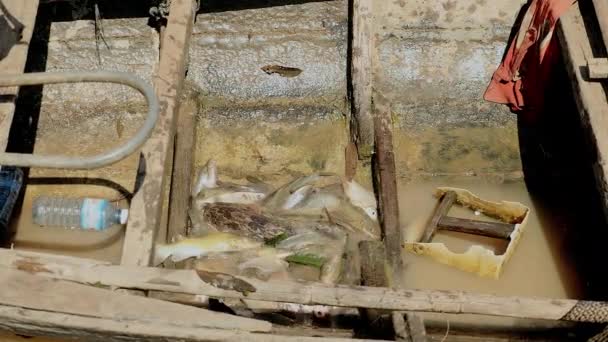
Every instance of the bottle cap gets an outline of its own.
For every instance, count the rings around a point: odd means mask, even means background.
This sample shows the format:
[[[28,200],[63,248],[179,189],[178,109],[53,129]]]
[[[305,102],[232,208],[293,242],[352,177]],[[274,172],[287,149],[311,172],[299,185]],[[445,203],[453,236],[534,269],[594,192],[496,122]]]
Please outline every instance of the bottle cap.
[[[127,209],[121,209],[120,212],[120,216],[119,221],[120,219],[120,224],[126,224],[128,219],[129,210]]]

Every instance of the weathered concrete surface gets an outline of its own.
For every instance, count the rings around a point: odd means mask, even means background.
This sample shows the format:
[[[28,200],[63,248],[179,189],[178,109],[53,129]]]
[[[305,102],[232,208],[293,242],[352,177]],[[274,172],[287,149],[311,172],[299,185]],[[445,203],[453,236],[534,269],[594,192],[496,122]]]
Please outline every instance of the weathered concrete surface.
[[[509,172],[520,169],[515,118],[504,106],[483,102],[482,95],[493,71],[500,61],[511,24],[523,1],[492,3],[483,0],[451,1],[417,1],[386,1],[376,9],[377,59],[374,87],[390,98],[398,129],[395,136],[399,166],[402,173],[465,172]],[[346,40],[347,22],[345,1],[327,1],[294,5],[203,14],[198,16],[191,48],[191,61],[188,78],[201,105],[200,124],[202,146],[216,146],[212,149],[199,148],[198,162],[235,144],[242,125],[261,129],[252,136],[265,137],[273,125],[282,129],[318,123],[347,127],[342,120],[346,113]],[[44,152],[52,138],[68,133],[74,136],[73,143],[92,151],[111,146],[128,137],[142,121],[143,99],[134,91],[116,85],[62,85],[45,87],[37,146],[37,151]],[[102,69],[131,71],[150,82],[158,55],[158,37],[144,18],[104,20],[105,38],[111,49],[99,42],[101,65],[98,60],[93,21],[53,22],[47,65],[47,70],[82,69]],[[314,169],[305,162],[312,155],[304,150],[297,150],[302,159],[296,163],[291,156],[273,153],[277,168],[259,167],[273,174],[284,168],[305,172]],[[301,68],[303,73],[293,78],[265,74],[260,68],[268,63]],[[285,133],[295,144],[304,138],[297,133]],[[338,147],[326,160],[337,160],[342,157]],[[259,144],[270,148],[274,143],[269,140]],[[324,148],[323,144],[311,144],[313,150]],[[284,156],[291,166],[278,162]],[[248,164],[257,170],[260,165]]]
[[[221,176],[233,179],[244,179],[249,174],[270,182],[282,182],[290,180],[294,177],[319,171],[344,172],[344,149],[348,141],[348,131],[345,118],[338,118],[339,112],[322,107],[311,107],[299,106],[294,108],[274,107],[240,108],[215,108],[205,109],[199,116],[199,128],[197,134],[196,165],[200,167],[211,158],[218,160]]]
[[[257,103],[274,101],[278,98],[297,98],[316,105],[322,104],[333,106],[344,101],[346,93],[346,49],[347,23],[345,3],[340,0],[305,4],[198,15],[191,50],[191,62],[189,76],[201,89],[206,98],[220,98],[224,101],[252,101]],[[302,73],[295,77],[283,77],[276,74],[268,75],[260,68],[270,64],[275,64],[302,69]]]
[[[501,60],[512,25],[523,1],[489,2],[484,0],[448,1],[431,0],[411,2],[399,0],[379,3],[375,8],[375,31],[377,39],[374,85],[375,91],[381,92],[390,99],[397,130],[395,137],[397,150],[397,163],[403,175],[417,173],[511,172],[521,169],[517,140],[516,118],[505,106],[484,102],[483,95],[493,72]]]
[[[406,28],[458,29],[476,29],[481,28],[506,27],[511,26],[519,9],[527,1],[523,0],[493,1],[483,0],[421,0],[417,1],[396,0],[378,1],[374,10],[377,18],[382,18],[380,28],[386,30],[392,30]]]

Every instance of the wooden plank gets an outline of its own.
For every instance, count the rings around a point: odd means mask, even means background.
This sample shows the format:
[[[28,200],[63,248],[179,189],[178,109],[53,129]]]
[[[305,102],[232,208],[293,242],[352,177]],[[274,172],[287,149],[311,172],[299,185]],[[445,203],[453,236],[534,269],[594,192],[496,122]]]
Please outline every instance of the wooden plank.
[[[356,174],[358,166],[358,161],[357,148],[355,144],[350,141],[345,148],[345,170],[344,175],[346,180],[350,181],[353,180]]]
[[[126,231],[121,263],[127,265],[148,266],[151,260],[155,240],[163,207],[162,197],[166,179],[170,168],[165,167],[172,146],[175,133],[175,117],[179,104],[179,96],[182,88],[185,75],[185,66],[187,58],[194,17],[195,4],[193,0],[173,0],[171,4],[167,27],[163,39],[159,63],[158,73],[154,83],[161,107],[160,117],[156,128],[152,135],[142,149],[142,156],[139,173],[144,177],[140,188],[136,191],[131,203],[131,212]]]
[[[120,294],[106,289],[60,280],[51,279],[30,274],[24,271],[2,268],[0,272],[0,285],[3,289],[0,293],[0,305],[40,311],[60,313],[80,316],[102,318],[118,318],[122,320],[137,323],[153,323],[187,328],[192,327],[199,327],[261,332],[267,332],[271,330],[271,323],[247,318],[237,317],[222,313],[143,297]]]
[[[591,82],[583,75],[582,70],[586,64],[588,58],[594,55],[585,29],[584,22],[578,3],[575,3],[565,14],[560,17],[557,28],[557,34],[560,42],[566,68],[572,82],[572,88],[583,126],[594,148],[596,161],[593,165],[598,188],[604,202],[605,215],[608,216],[608,171],[607,167],[608,159],[608,111],[607,94],[601,82]]]
[[[378,191],[380,220],[386,252],[388,267],[385,267],[387,278],[387,285],[392,288],[404,286],[401,281],[403,268],[402,247],[402,239],[399,217],[399,208],[395,159],[393,146],[392,121],[392,114],[389,101],[382,93],[374,93],[374,99],[372,109],[373,114],[375,147],[374,170]],[[397,340],[403,340],[412,341],[411,336],[406,338],[400,335],[403,331],[407,331],[408,323],[404,321],[402,314],[395,311],[392,315],[393,327],[395,331]]]
[[[167,237],[167,242],[171,242],[176,237],[180,235],[185,236],[188,219],[188,210],[190,206],[191,183],[193,175],[195,142],[196,132],[196,122],[195,117],[196,109],[196,103],[191,100],[185,100],[180,107],[177,119],[177,127],[175,139],[173,171],[172,175],[170,199],[169,204],[169,219]]]
[[[363,241],[359,244],[361,259],[361,265],[362,285],[378,287],[387,287],[389,278],[386,269],[386,256],[385,247],[383,243],[379,241]],[[407,320],[403,318],[405,313],[397,311],[391,314],[391,320],[396,340],[401,341],[424,342],[426,336],[423,322],[418,316],[410,314]],[[379,331],[385,329],[381,316],[387,314],[386,310],[367,309],[363,310],[363,315],[370,325],[372,329]]]
[[[388,283],[388,279],[386,271],[386,255],[384,243],[380,241],[361,241],[359,244],[360,253],[361,275],[361,285],[373,287],[386,287]],[[380,319],[382,315],[388,313],[383,310],[368,309],[366,310],[362,310],[362,317],[364,317],[372,329],[377,330],[385,329],[382,325],[383,321]]]
[[[608,48],[608,2],[605,0],[592,0],[595,11],[602,35],[605,47]]]
[[[239,282],[247,284],[248,291],[242,292],[230,289],[236,287],[220,274],[215,281],[217,285],[202,279],[195,270],[181,270],[117,265],[85,259],[14,250],[0,249],[0,268],[8,268],[26,271],[43,277],[104,286],[202,295],[214,298],[232,298],[250,300],[357,308],[378,309],[396,311],[415,311],[466,314],[477,314],[532,319],[558,320],[580,322],[608,323],[608,302],[543,298],[505,297],[483,294],[476,294],[459,291],[412,290],[381,287],[353,286],[342,285],[334,286],[321,283],[306,283],[287,281],[261,281],[257,279],[236,276]]]
[[[590,58],[588,61],[587,66],[590,79],[604,79],[608,78],[608,58]]]
[[[450,191],[445,194],[441,199],[439,204],[434,212],[431,220],[429,224],[426,228],[422,238],[420,242],[424,243],[428,243],[432,241],[434,235],[438,227],[439,221],[446,215],[453,204],[456,198],[456,192]]]
[[[403,266],[401,241],[402,243],[401,229],[399,221],[399,210],[395,164],[395,158],[393,148],[392,121],[389,101],[380,93],[374,94],[374,105],[372,109],[374,116],[375,157],[374,162],[375,167],[374,172],[376,176],[379,202],[379,214],[387,255],[389,265],[391,269],[389,283],[393,283],[391,279],[400,279],[400,272]]]
[[[8,331],[29,336],[37,336],[67,338],[71,340],[121,342],[128,341],[146,341],[155,342],[178,341],[223,341],[284,342],[372,342],[371,340],[331,337],[313,337],[282,335],[263,333],[248,332],[237,330],[215,329],[200,327],[186,327],[147,322],[131,321],[125,321],[119,317],[101,318],[23,308],[10,306],[0,305],[0,330]]]
[[[24,72],[28,53],[29,45],[35,25],[38,7],[38,0],[1,0],[4,8],[0,8],[0,13],[5,10],[24,26],[19,43],[11,47],[7,56],[0,60],[0,74],[18,74]],[[15,107],[15,101],[18,94],[18,87],[7,87],[5,88],[0,88],[0,149],[4,151],[8,143],[8,138],[13,118]],[[9,37],[0,37],[1,44],[8,44],[12,45]],[[6,47],[2,46],[0,50]]]
[[[369,159],[373,150],[374,138],[372,107],[372,83],[373,79],[372,72],[372,54],[374,49],[372,0],[352,0],[352,30],[353,34],[352,43],[351,61],[352,103],[353,113],[351,118],[352,126],[355,128],[352,134],[355,142],[357,143],[359,158],[364,159]]]
[[[58,337],[83,341],[105,341],[109,342],[142,341],[155,342],[178,341],[188,342],[193,341],[241,341],[264,342],[387,342],[385,341],[332,337],[308,337],[246,332],[235,330],[200,328],[186,328],[147,323],[131,322],[126,322],[118,318],[112,318],[104,319],[18,308],[0,305],[0,329],[10,331],[28,336]]]
[[[477,235],[507,240],[509,239],[511,234],[515,227],[515,225],[506,223],[481,221],[458,218],[455,217],[443,216],[437,224],[437,228],[451,231]]]
[[[424,322],[420,316],[410,313],[394,312],[391,317],[396,336],[397,341],[423,342],[427,341],[427,336]]]

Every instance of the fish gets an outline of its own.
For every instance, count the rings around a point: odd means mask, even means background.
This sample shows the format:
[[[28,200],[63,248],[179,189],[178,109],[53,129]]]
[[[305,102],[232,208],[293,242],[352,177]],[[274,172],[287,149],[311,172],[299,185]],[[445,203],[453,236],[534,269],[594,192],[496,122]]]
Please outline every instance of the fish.
[[[195,235],[204,234],[211,231],[218,231],[236,234],[250,238],[259,241],[265,241],[284,233],[291,234],[291,229],[287,222],[282,222],[272,215],[262,212],[260,208],[253,205],[249,205],[230,203],[207,203],[194,210],[190,210],[190,217],[192,225],[191,235]]]
[[[299,177],[288,183],[280,187],[267,196],[261,203],[264,208],[270,210],[278,210],[291,209],[306,198],[314,189],[321,188],[330,185],[342,183],[341,177],[332,173],[319,172],[306,176]]]
[[[344,180],[342,183],[343,189],[346,196],[352,204],[364,210],[367,215],[376,222],[378,220],[377,209],[377,202],[374,193],[368,190],[353,180]]]
[[[307,197],[291,208],[287,210],[282,210],[282,215],[294,215],[314,217],[320,217],[325,216],[328,221],[344,228],[352,232],[375,240],[380,239],[381,232],[379,224],[375,215],[375,209],[371,207],[363,208],[354,205],[345,195],[342,191],[341,185],[338,184],[314,190],[309,193]]]
[[[194,182],[191,193],[192,197],[198,196],[200,192],[204,189],[212,189],[218,187],[217,180],[217,164],[215,160],[209,159],[203,167],[199,169],[198,174],[196,178],[196,182]]]
[[[254,184],[252,176],[248,178],[249,184],[244,185],[226,182],[223,182],[218,179],[217,164],[215,160],[211,159],[199,170],[197,178],[193,185],[191,194],[194,200],[194,204],[199,210],[205,203],[227,203],[250,204],[257,203],[263,199],[272,191],[272,187],[258,180]]]
[[[331,173],[321,172],[298,178],[276,190],[260,202],[263,207],[270,210],[277,210],[279,211],[292,209],[315,208],[331,207],[340,205],[346,201],[362,210],[368,217],[374,221],[378,222],[377,207],[377,202],[374,193],[368,190],[364,187],[353,180],[348,180],[336,174]]]
[[[302,70],[298,68],[282,66],[280,65],[267,65],[262,67],[261,66],[261,70],[268,74],[268,75],[277,74],[283,77],[289,77],[287,78],[295,77],[301,74]]]
[[[169,258],[172,262],[179,262],[193,257],[197,258],[211,254],[218,253],[235,252],[250,249],[260,248],[264,243],[242,236],[234,234],[221,232],[213,232],[201,237],[191,238],[186,238],[171,244],[157,244],[155,248],[154,263],[155,266],[160,264]]]

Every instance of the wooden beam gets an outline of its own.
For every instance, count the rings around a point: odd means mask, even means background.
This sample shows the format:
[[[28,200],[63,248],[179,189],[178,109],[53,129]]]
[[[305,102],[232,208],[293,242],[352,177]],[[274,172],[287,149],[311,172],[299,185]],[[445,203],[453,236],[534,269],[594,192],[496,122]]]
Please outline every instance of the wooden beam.
[[[389,283],[392,283],[392,279],[399,279],[401,270],[403,265],[402,256],[402,243],[401,228],[399,220],[399,210],[395,163],[395,159],[393,147],[392,122],[390,104],[387,98],[377,92],[374,96],[374,107],[373,105],[375,148],[374,171],[377,182],[378,201],[381,227],[385,244],[390,271]]]
[[[118,318],[125,322],[158,324],[186,328],[202,328],[229,329],[258,332],[269,332],[272,327],[269,322],[233,316],[227,314],[143,297],[121,294],[102,288],[42,277],[18,270],[3,268],[0,271],[0,285],[3,289],[0,293],[0,306],[8,306],[39,311],[105,319]]]
[[[0,74],[19,74],[24,72],[28,53],[29,46],[35,26],[38,8],[38,0],[3,0],[2,2],[4,8],[0,8],[0,13],[5,10],[21,24],[24,25],[20,42],[12,41],[16,37],[1,36],[4,32],[0,32],[0,50],[8,49],[12,45],[5,58],[0,58]],[[17,87],[7,87],[5,88],[0,88],[0,149],[4,151],[8,143],[9,132],[11,127],[15,108],[15,103],[19,88]]]
[[[593,80],[600,79],[604,79],[608,78],[608,58],[590,58],[588,61],[587,66],[589,78]]]
[[[386,270],[386,253],[384,243],[380,241],[361,241],[359,244],[360,253],[361,275],[361,285],[373,287],[386,287],[388,284],[388,276]],[[362,317],[364,317],[372,329],[376,330],[385,329],[382,325],[383,321],[380,319],[382,315],[388,313],[384,310],[367,309],[362,311]]]
[[[383,243],[379,241],[363,241],[359,244],[361,259],[361,265],[362,285],[378,287],[389,287],[388,281],[389,277],[386,271],[386,256],[385,247]],[[396,341],[421,342],[426,341],[426,336],[424,322],[418,316],[411,314],[407,314],[403,312],[396,311],[390,314],[392,325],[395,335]],[[379,331],[385,329],[381,316],[387,314],[386,310],[367,309],[363,310],[363,315],[369,323],[372,329]],[[404,315],[409,315],[405,320]]]
[[[581,14],[579,4],[575,3],[565,14],[560,17],[557,28],[557,33],[560,43],[564,61],[566,68],[572,82],[572,89],[583,125],[596,154],[593,167],[599,192],[604,202],[605,215],[608,216],[608,182],[608,109],[607,94],[601,82],[590,82],[582,72],[587,62],[587,57],[594,56],[584,24],[584,18]]]
[[[372,0],[352,0],[352,29],[353,35],[352,39],[351,60],[352,104],[353,112],[351,118],[352,126],[354,129],[352,133],[354,140],[357,144],[359,157],[361,159],[369,159],[373,150],[374,140],[374,131],[373,127],[374,123],[372,115],[372,84],[373,80],[372,67],[372,54],[374,49]]]
[[[387,342],[385,341],[332,337],[316,337],[294,336],[265,333],[256,333],[233,330],[202,328],[186,328],[152,323],[132,322],[126,322],[119,318],[110,318],[106,319],[12,307],[0,305],[0,330],[6,330],[29,336],[57,337],[85,341],[105,341],[109,342],[142,341],[156,342],[177,341],[189,342],[198,341],[204,342],[215,341],[287,342]]]
[[[123,266],[79,258],[13,250],[0,249],[0,267],[20,270],[55,279],[102,286],[173,292],[208,296],[214,298],[232,298],[263,301],[332,306],[351,308],[364,308],[397,311],[417,311],[462,314],[475,314],[532,319],[558,320],[580,322],[608,323],[608,302],[542,298],[506,297],[457,291],[415,290],[395,289],[383,287],[349,286],[343,285],[335,286],[319,283],[305,283],[286,281],[261,281],[253,278],[237,277],[239,282],[247,284],[248,291],[239,292],[228,288],[236,287],[220,275],[215,285],[203,280],[195,270],[180,270],[146,267]]]
[[[399,207],[395,161],[393,145],[392,122],[392,114],[389,100],[383,94],[375,92],[373,96],[374,100],[372,108],[375,146],[374,171],[377,182],[377,190],[379,201],[379,214],[388,264],[385,268],[387,276],[387,286],[394,288],[402,287],[402,272],[403,268],[402,247],[403,240],[399,218]],[[408,331],[408,323],[404,319],[401,312],[392,312],[392,320],[397,340],[413,341],[410,335],[406,338],[400,335],[404,331]]]
[[[426,228],[422,238],[419,242],[426,243],[431,242],[435,233],[438,228],[438,225],[441,219],[446,216],[456,199],[456,192],[450,191],[445,194],[440,200],[439,204],[435,210],[429,224]]]
[[[136,190],[131,203],[130,216],[127,226],[121,263],[125,265],[148,266],[151,260],[155,239],[158,229],[163,206],[163,191],[170,168],[166,167],[175,132],[175,118],[179,103],[179,98],[185,76],[185,69],[189,49],[189,45],[195,12],[195,2],[191,0],[173,0],[171,4],[167,27],[163,39],[157,76],[154,83],[161,107],[160,117],[155,130],[143,148],[138,177],[144,177],[140,188]]]
[[[499,222],[492,222],[473,220],[444,216],[439,221],[436,228],[451,231],[477,235],[507,240],[508,240],[516,225],[512,224]]]
[[[186,235],[186,231],[188,219],[188,210],[190,206],[191,183],[193,175],[195,142],[196,132],[196,124],[195,115],[197,111],[196,104],[192,99],[186,99],[180,107],[177,119],[177,127],[175,139],[174,158],[169,206],[169,221],[167,229],[167,242],[170,242],[179,235]]]

